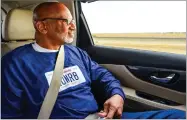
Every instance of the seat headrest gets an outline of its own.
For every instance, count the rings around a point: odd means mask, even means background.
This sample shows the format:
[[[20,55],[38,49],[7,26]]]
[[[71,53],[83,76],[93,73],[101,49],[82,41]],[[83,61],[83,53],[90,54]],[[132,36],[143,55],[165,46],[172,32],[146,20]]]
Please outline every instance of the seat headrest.
[[[7,15],[5,21],[3,22],[2,29],[2,36],[5,41],[24,40],[33,39],[34,39],[35,30],[32,22],[33,12],[31,10],[21,9],[12,9]]]

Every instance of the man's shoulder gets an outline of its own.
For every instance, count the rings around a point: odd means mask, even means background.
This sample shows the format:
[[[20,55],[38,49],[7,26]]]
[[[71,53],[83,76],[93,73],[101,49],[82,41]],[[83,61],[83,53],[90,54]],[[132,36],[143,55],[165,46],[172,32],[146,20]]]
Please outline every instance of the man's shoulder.
[[[80,48],[76,46],[72,45],[65,45],[65,48],[72,50],[72,51],[81,53],[85,51]]]
[[[87,52],[76,46],[70,45],[65,45],[65,50],[68,49],[69,54],[73,54],[71,55],[76,56],[81,59],[84,60],[88,57],[89,57],[87,53]],[[72,52],[69,52],[70,51]]]
[[[28,51],[31,46],[31,44],[27,44],[19,47],[18,47],[4,55],[1,60],[4,61],[9,61],[16,60],[26,57],[24,56],[30,53]]]

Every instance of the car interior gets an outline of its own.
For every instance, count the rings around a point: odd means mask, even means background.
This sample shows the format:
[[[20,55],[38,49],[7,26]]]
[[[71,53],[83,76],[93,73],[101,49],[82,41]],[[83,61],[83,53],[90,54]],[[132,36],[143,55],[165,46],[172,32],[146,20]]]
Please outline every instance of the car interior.
[[[69,8],[72,15],[76,22],[76,31],[74,41],[72,45],[76,46],[86,51],[92,59],[102,66],[109,70],[116,78],[120,80],[122,89],[123,89],[126,96],[124,107],[124,111],[131,111],[135,112],[152,110],[167,109],[176,109],[186,111],[186,57],[187,56],[173,53],[155,52],[143,50],[139,50],[127,48],[117,48],[95,45],[88,25],[85,17],[81,7],[81,3],[86,3],[91,4],[98,1],[92,0],[57,0],[63,3]],[[42,2],[45,2],[45,0],[31,1],[20,1],[22,0],[10,1],[2,0],[1,9],[1,50],[1,57],[18,47],[35,41],[34,36],[35,30],[32,23],[32,11],[36,5]],[[106,99],[105,96],[104,91],[96,88],[97,87],[92,87],[92,90],[101,110],[103,108],[103,104]]]

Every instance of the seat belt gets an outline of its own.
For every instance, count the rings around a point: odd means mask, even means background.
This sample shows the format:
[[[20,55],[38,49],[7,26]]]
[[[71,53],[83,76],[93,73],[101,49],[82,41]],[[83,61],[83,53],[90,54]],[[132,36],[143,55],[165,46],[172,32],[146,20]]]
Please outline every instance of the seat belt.
[[[55,67],[52,78],[49,88],[42,104],[38,117],[38,119],[49,119],[50,116],[52,111],[58,95],[60,87],[60,85],[63,73],[64,65],[64,46],[63,44],[60,48],[57,58],[56,62]],[[96,114],[91,114],[86,117],[85,119],[99,119],[98,115],[95,113]]]
[[[64,45],[60,45],[62,46],[60,47],[56,62],[54,72],[53,70],[53,74],[51,82],[48,90],[41,107],[38,117],[38,119],[49,119],[50,116],[52,111],[58,95],[60,87],[60,85],[63,73],[64,65]]]

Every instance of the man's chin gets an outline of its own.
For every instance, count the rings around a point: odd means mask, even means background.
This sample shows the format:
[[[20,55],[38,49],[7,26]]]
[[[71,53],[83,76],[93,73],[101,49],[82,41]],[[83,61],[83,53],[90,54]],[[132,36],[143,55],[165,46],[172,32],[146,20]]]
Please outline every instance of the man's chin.
[[[65,43],[69,44],[73,42],[73,38],[68,38],[70,39],[66,39],[65,42]]]

